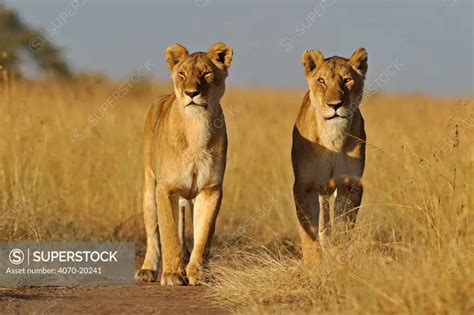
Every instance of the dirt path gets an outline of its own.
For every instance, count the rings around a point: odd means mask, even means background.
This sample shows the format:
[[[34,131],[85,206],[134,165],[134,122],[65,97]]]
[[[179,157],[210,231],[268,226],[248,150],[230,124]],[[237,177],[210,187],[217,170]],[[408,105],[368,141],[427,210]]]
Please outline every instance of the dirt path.
[[[175,314],[191,313],[196,314],[229,314],[226,310],[212,306],[203,296],[206,287],[163,287],[157,284],[151,285],[119,286],[93,286],[69,288],[60,287],[0,288],[0,314],[25,314],[78,313],[99,314],[118,313],[152,313]]]

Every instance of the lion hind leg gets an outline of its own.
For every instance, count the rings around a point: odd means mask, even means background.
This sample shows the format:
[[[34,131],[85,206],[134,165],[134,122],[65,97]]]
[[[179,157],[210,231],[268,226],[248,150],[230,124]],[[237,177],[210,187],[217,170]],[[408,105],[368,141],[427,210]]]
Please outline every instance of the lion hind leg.
[[[185,220],[186,214],[186,208],[189,208],[191,215],[191,219],[193,214],[193,201],[185,199],[180,197],[179,202],[178,226],[179,240],[183,257],[185,264],[189,262],[190,257],[190,253],[186,245],[186,239],[185,230],[186,224]]]
[[[323,249],[329,248],[329,235],[331,234],[330,217],[330,207],[329,203],[330,195],[319,195],[320,210],[319,215],[319,240],[321,245]]]

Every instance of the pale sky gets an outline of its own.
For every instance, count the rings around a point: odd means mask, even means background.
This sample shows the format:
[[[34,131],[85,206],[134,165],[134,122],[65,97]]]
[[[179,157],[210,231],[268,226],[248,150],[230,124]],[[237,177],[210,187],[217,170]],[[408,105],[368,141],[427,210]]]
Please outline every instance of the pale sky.
[[[304,49],[320,49],[325,56],[339,55],[347,57],[358,47],[365,47],[369,55],[369,68],[367,84],[386,92],[419,92],[440,95],[473,95],[473,0],[406,0],[392,1],[384,0],[362,1],[337,0],[295,1],[262,1],[188,0],[177,1],[111,0],[5,0],[6,5],[17,9],[25,22],[42,30],[51,40],[64,49],[65,56],[75,70],[89,70],[103,72],[117,79],[123,79],[147,61],[153,64],[153,73],[157,79],[169,79],[169,74],[164,57],[164,48],[176,42],[183,44],[189,51],[206,50],[213,42],[222,41],[233,47],[234,56],[227,85],[305,88],[305,80],[300,59]]]

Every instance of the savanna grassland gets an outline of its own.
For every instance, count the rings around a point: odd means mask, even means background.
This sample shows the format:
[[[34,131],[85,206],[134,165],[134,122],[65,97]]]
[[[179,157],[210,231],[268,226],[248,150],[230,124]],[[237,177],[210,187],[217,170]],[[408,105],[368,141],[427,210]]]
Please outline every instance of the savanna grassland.
[[[211,263],[212,280],[205,294],[217,305],[243,312],[269,312],[282,308],[306,312],[364,314],[372,313],[411,314],[466,314],[474,312],[474,199],[473,174],[474,102],[464,98],[435,98],[419,95],[368,95],[361,106],[367,129],[367,160],[364,178],[365,192],[356,229],[348,234],[337,223],[330,238],[331,245],[311,270],[301,264],[292,193],[293,178],[290,159],[291,130],[305,90],[229,88],[223,100],[229,139],[228,159],[224,190],[224,198],[218,222]],[[55,82],[18,82],[0,88],[0,241],[134,241],[139,257],[144,254],[145,234],[141,213],[142,168],[141,141],[144,119],[150,105],[160,94],[172,92],[170,85],[147,82],[135,85],[125,93],[117,93],[121,84],[87,79],[67,84]],[[115,99],[102,106],[115,93]]]

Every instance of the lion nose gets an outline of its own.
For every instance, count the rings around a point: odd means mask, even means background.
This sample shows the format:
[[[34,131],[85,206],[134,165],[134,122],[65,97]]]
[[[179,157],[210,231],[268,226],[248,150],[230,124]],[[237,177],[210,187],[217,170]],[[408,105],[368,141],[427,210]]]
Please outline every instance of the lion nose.
[[[201,91],[198,89],[194,90],[189,90],[185,91],[185,94],[192,98],[200,94]]]
[[[335,110],[336,110],[342,106],[343,105],[343,101],[339,100],[335,100],[337,101],[333,101],[327,102],[327,105]]]

